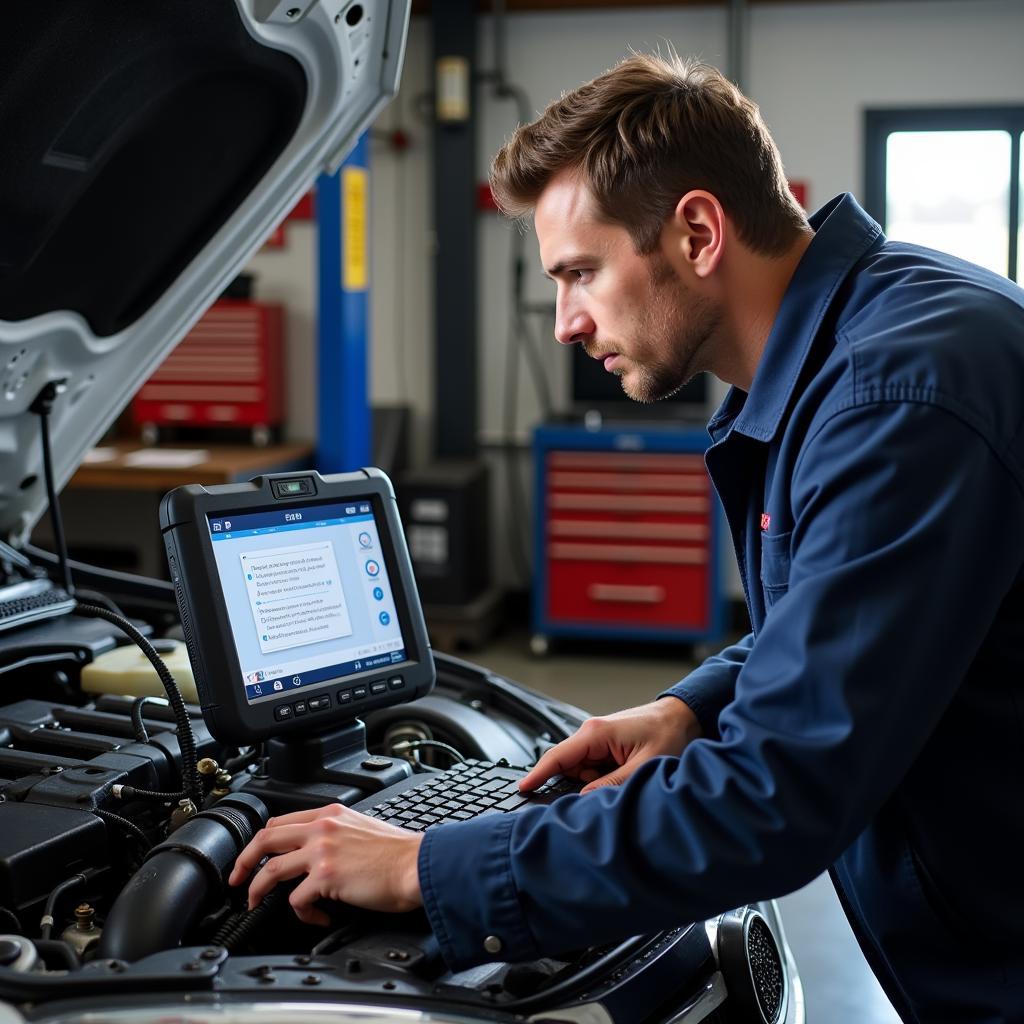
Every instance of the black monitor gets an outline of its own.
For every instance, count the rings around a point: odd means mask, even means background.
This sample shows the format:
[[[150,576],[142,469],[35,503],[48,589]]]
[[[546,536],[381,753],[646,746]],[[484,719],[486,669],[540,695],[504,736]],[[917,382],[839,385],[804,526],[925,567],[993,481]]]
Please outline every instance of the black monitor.
[[[248,483],[206,487],[193,484],[170,491],[161,502],[160,519],[179,610],[205,719],[213,735],[225,743],[246,744],[268,737],[327,732],[371,709],[416,699],[432,689],[435,671],[392,487],[385,474],[373,469],[323,477],[315,471],[257,477]]]

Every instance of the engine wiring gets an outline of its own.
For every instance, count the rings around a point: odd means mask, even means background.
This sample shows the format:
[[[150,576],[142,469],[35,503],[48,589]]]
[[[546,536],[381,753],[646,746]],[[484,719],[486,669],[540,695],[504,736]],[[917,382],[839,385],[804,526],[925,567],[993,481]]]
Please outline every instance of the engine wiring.
[[[429,739],[421,740],[400,740],[393,745],[392,750],[398,757],[405,757],[406,753],[412,752],[415,756],[421,748],[441,749],[452,758],[452,764],[463,763],[468,759],[454,747],[441,741]],[[425,770],[429,771],[436,770],[423,764],[417,756],[414,763]]]
[[[198,773],[195,741],[190,718],[181,693],[173,676],[151,642],[128,620],[100,606],[78,604],[74,610],[74,614],[92,618],[100,618],[116,626],[129,636],[143,652],[155,669],[163,684],[176,721],[178,738],[182,756],[182,792],[159,794],[159,798],[168,800],[189,798],[198,806],[202,803],[204,794],[201,780]]]

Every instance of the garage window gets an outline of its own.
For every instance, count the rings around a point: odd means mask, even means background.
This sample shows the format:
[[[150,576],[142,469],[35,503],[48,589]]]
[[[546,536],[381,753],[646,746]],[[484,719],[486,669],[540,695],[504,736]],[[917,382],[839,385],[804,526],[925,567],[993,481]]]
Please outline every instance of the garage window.
[[[913,242],[951,253],[1024,283],[1024,230],[1020,219],[1024,187],[1021,152],[1024,141],[1024,107],[944,109],[876,110],[866,112],[865,129],[866,180],[866,206],[892,239]]]

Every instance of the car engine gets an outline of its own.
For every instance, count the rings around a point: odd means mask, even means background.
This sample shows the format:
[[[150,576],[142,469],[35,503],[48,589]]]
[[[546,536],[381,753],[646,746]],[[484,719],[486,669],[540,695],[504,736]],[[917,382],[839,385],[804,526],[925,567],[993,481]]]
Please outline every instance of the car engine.
[[[79,675],[89,645],[80,641],[61,651],[35,652],[0,675],[0,998],[23,1008],[87,995],[105,998],[154,991],[188,993],[188,998],[330,993],[397,1006],[473,1009],[491,1019],[511,1019],[599,1004],[611,1021],[798,1020],[799,990],[773,904],[763,904],[669,932],[528,964],[490,964],[454,975],[444,963],[423,914],[381,915],[330,904],[331,927],[306,926],[292,914],[284,885],[249,912],[243,891],[225,885],[234,859],[270,816],[303,807],[272,788],[270,801],[258,795],[267,770],[262,747],[226,748],[212,738],[196,705],[184,705],[193,738],[183,741],[180,719],[165,699],[81,690]],[[365,723],[370,753],[413,759],[417,772],[449,768],[454,755],[524,767],[583,723],[584,713],[454,657],[436,654],[437,687],[418,702],[371,712]],[[202,793],[187,793],[182,764],[195,757]],[[154,644],[169,658],[180,648],[181,640],[164,638]],[[87,624],[96,636],[113,634],[98,620]]]

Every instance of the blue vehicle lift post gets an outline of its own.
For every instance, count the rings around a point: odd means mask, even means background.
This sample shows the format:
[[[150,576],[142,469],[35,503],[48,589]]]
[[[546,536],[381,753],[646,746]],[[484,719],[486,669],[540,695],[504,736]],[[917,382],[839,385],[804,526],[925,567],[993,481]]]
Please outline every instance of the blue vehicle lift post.
[[[318,434],[316,460],[317,468],[323,473],[348,472],[371,464],[372,439],[368,393],[369,289],[369,136],[364,132],[336,175],[321,175],[317,183],[316,208],[318,231]]]

